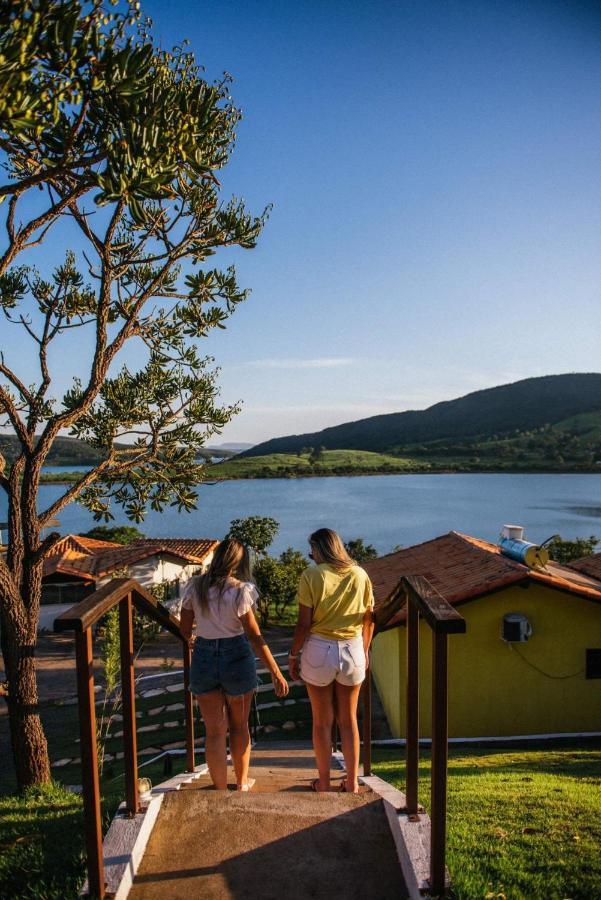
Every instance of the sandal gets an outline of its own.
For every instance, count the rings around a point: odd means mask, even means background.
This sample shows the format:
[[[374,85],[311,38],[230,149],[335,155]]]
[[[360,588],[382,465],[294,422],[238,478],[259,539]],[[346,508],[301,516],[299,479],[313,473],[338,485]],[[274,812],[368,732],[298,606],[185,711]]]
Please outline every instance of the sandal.
[[[246,782],[242,784],[237,785],[237,791],[246,792],[250,791],[256,782],[256,779],[252,778],[248,778]]]
[[[347,786],[347,779],[345,778],[341,781],[340,785],[339,790],[342,793],[346,793],[358,795],[359,793],[359,788],[355,791],[350,791]]]
[[[320,781],[319,777],[317,778],[312,780],[310,784],[310,790],[316,793],[327,792],[327,788],[324,792],[318,786]]]

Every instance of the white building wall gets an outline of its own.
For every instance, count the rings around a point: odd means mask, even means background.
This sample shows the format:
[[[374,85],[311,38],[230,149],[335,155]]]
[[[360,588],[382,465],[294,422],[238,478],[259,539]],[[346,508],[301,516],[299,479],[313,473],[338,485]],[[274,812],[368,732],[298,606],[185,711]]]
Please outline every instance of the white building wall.
[[[153,585],[179,580],[178,596],[180,596],[185,583],[194,575],[206,569],[213,557],[211,552],[200,567],[198,564],[186,563],[176,557],[166,554],[159,554],[151,556],[132,564],[125,569],[128,576],[137,581],[151,592]],[[109,575],[98,582],[98,587],[110,581],[113,575]]]

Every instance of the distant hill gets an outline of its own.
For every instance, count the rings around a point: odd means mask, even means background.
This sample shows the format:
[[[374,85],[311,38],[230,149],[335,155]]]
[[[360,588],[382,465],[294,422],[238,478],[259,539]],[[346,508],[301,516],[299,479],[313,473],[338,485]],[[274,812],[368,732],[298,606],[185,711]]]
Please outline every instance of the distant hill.
[[[227,450],[236,453],[248,450],[254,446],[252,443],[246,442],[237,442],[226,443],[228,442],[207,447],[207,449],[211,450],[215,449],[220,450]]]
[[[101,454],[96,450],[78,439],[67,437],[56,438],[47,458],[47,465],[94,465],[102,460]],[[10,465],[19,453],[19,445],[17,439],[14,435],[0,433],[0,451]]]
[[[517,382],[474,392],[455,400],[438,403],[422,411],[410,411],[376,416],[328,428],[318,432],[275,438],[257,445],[240,455],[244,457],[297,452],[304,448],[351,449],[398,454],[418,444],[431,446],[433,442],[450,441],[455,443],[530,431],[573,420],[578,431],[578,417],[601,411],[601,373],[552,375],[522,380]]]
[[[52,466],[87,465],[93,466],[99,463],[103,457],[97,450],[80,440],[68,437],[58,437],[55,441],[47,459],[47,465]],[[224,444],[205,448],[199,453],[199,457],[208,460],[217,457],[228,459],[236,455],[239,449],[248,449],[252,444],[236,445]],[[10,466],[19,452],[19,445],[15,435],[0,433],[0,452],[5,458]]]

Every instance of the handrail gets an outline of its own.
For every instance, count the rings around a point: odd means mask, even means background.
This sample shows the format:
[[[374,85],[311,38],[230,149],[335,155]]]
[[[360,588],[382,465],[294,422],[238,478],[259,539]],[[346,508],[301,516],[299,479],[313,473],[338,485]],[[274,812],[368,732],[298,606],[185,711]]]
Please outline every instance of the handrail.
[[[116,578],[54,619],[54,632],[74,631],[75,640],[82,774],[82,786],[89,894],[93,897],[104,898],[106,891],[102,842],[100,790],[98,767],[92,638],[92,626],[114,607],[119,606],[120,655],[123,708],[124,763],[126,794],[126,808],[129,815],[134,816],[140,811],[138,777],[134,670],[133,624],[133,607],[151,617],[182,641],[186,726],[186,751],[187,771],[194,771],[194,742],[193,699],[188,689],[190,673],[191,654],[188,642],[184,637],[175,618],[140,583],[128,578]]]
[[[402,576],[391,595],[375,607],[375,634],[397,627],[405,621],[407,626],[406,738],[406,810],[410,819],[418,819],[419,711],[419,621],[420,615],[432,630],[432,725],[431,748],[431,825],[430,892],[437,896],[444,894],[446,885],[446,867],[445,863],[446,833],[448,744],[448,634],[465,634],[467,626],[464,618],[432,585],[425,576]],[[371,775],[371,680],[369,676],[365,681],[363,722],[364,732],[364,774]]]
[[[77,633],[81,633],[87,628],[91,627],[112,608],[129,594],[133,593],[136,597],[136,605],[139,610],[149,615],[178,638],[183,639],[178,622],[154,596],[135,580],[127,578],[115,578],[63,613],[54,620],[54,632],[73,630]]]

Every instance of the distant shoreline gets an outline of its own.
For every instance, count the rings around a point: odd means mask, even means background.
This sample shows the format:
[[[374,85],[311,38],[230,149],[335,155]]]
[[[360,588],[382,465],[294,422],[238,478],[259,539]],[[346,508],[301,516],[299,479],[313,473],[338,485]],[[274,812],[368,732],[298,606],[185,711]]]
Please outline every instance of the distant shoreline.
[[[226,482],[233,481],[262,480],[294,480],[316,478],[329,478],[424,475],[578,475],[601,475],[600,469],[540,469],[536,468],[502,469],[470,469],[408,469],[388,472],[361,470],[339,473],[325,471],[321,472],[301,472],[293,474],[276,473],[262,474],[226,475],[221,477],[215,472],[207,476],[206,481]],[[82,472],[66,472],[56,476],[51,473],[42,474],[40,483],[48,485],[73,485],[86,473]]]

